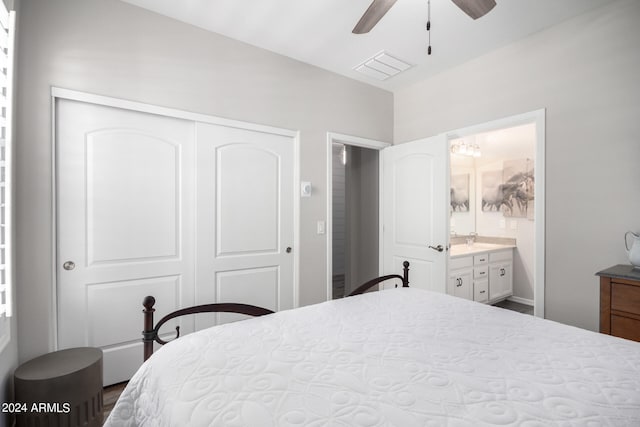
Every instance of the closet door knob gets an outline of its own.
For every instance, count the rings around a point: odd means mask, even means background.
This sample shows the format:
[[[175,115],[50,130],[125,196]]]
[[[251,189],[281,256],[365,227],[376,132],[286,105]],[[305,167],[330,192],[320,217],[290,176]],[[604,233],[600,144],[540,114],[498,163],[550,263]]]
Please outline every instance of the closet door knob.
[[[75,267],[75,263],[72,261],[68,261],[64,263],[63,266],[64,269],[69,271],[74,269]]]

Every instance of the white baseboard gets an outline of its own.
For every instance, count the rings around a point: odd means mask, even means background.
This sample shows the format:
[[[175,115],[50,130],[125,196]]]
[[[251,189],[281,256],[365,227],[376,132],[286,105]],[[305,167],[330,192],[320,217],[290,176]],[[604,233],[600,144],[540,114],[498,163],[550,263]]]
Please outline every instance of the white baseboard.
[[[514,296],[510,296],[512,297],[508,297],[507,300],[526,305],[534,307],[534,301],[530,299],[523,298]]]

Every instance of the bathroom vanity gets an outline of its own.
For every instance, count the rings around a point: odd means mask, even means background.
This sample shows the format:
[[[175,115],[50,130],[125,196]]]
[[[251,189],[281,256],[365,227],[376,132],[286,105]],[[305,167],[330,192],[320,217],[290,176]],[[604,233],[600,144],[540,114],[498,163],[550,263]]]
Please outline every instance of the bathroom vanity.
[[[447,287],[448,294],[484,303],[494,303],[513,295],[513,253],[514,245],[486,243],[473,243],[472,245],[462,244],[452,245],[450,249],[449,272]]]

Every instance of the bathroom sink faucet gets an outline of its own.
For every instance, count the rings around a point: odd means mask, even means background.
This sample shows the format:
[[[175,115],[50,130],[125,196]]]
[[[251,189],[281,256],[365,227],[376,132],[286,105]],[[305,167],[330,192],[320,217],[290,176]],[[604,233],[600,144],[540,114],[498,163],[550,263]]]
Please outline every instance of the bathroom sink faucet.
[[[470,232],[466,239],[467,246],[471,246],[475,243],[477,235],[479,235],[475,232]]]

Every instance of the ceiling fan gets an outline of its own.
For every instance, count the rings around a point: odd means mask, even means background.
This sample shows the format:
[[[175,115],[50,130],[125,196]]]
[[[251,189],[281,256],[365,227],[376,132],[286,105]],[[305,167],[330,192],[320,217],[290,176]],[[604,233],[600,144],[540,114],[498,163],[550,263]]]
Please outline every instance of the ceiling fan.
[[[365,12],[352,31],[355,34],[361,34],[368,33],[388,11],[397,0],[374,0]],[[469,16],[475,20],[489,12],[496,4],[495,0],[452,0],[457,6]]]

